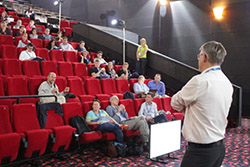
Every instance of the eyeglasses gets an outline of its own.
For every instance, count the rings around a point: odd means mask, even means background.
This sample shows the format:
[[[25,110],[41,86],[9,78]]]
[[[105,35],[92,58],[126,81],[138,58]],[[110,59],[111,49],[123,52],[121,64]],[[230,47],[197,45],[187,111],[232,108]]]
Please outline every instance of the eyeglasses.
[[[200,53],[198,54],[197,55],[197,59],[199,60],[202,55],[206,55],[204,53]]]

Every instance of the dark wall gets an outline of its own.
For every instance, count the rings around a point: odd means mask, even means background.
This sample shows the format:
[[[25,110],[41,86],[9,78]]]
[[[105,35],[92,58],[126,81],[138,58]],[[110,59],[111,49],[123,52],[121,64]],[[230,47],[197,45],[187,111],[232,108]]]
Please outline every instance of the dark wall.
[[[89,23],[101,25],[106,25],[106,20],[101,20],[99,15],[109,10],[117,11],[115,17],[120,17],[126,21],[127,29],[138,34],[147,39],[149,47],[171,57],[194,67],[197,67],[197,61],[196,56],[202,43],[211,40],[215,40],[223,43],[227,50],[228,54],[222,68],[231,81],[235,84],[243,87],[243,115],[250,115],[250,70],[247,68],[250,67],[250,0],[235,0],[226,7],[223,20],[215,20],[212,12],[211,3],[215,0],[175,0],[168,3],[165,17],[159,17],[159,3],[155,0],[66,0],[62,6],[63,7],[62,14],[71,16],[76,19]],[[33,0],[33,3],[37,3],[41,6],[56,11],[59,10],[52,5],[50,0],[37,1]],[[113,16],[108,19],[111,20]]]

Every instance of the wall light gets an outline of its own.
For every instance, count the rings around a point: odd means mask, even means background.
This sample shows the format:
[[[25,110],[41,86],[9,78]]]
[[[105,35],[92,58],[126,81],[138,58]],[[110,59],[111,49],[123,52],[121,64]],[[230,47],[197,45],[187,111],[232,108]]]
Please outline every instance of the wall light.
[[[159,4],[162,6],[165,6],[167,4],[167,0],[159,0]]]
[[[224,7],[215,7],[217,8],[213,8],[213,12],[214,14],[216,19],[222,19],[223,17],[223,15]]]

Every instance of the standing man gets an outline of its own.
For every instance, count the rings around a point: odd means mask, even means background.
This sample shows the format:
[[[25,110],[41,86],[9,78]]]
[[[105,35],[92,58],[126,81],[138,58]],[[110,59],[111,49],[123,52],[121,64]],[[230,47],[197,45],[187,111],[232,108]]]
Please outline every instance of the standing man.
[[[146,39],[144,38],[143,37],[140,41],[140,45],[137,49],[136,56],[137,61],[136,62],[136,71],[141,75],[145,75],[145,69],[147,61],[147,55],[148,47],[146,43]]]
[[[220,167],[223,161],[225,154],[225,147],[223,141],[227,124],[227,118],[232,101],[233,87],[229,80],[221,70],[220,66],[223,62],[227,52],[221,43],[215,41],[211,41],[202,45],[198,57],[199,70],[201,74],[195,76],[176,94],[172,98],[171,104],[174,109],[178,111],[183,111],[185,115],[184,125],[182,131],[184,138],[189,142],[182,162],[181,167]]]

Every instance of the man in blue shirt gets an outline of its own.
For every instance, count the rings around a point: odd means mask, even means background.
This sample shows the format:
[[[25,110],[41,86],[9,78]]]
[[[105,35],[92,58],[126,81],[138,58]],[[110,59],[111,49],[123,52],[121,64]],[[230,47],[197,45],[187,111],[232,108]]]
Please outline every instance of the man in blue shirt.
[[[165,86],[164,82],[161,81],[161,76],[160,74],[156,74],[154,78],[154,80],[153,80],[149,82],[148,81],[148,86],[151,92],[157,91],[155,93],[155,97],[167,97],[169,96],[165,95]]]

